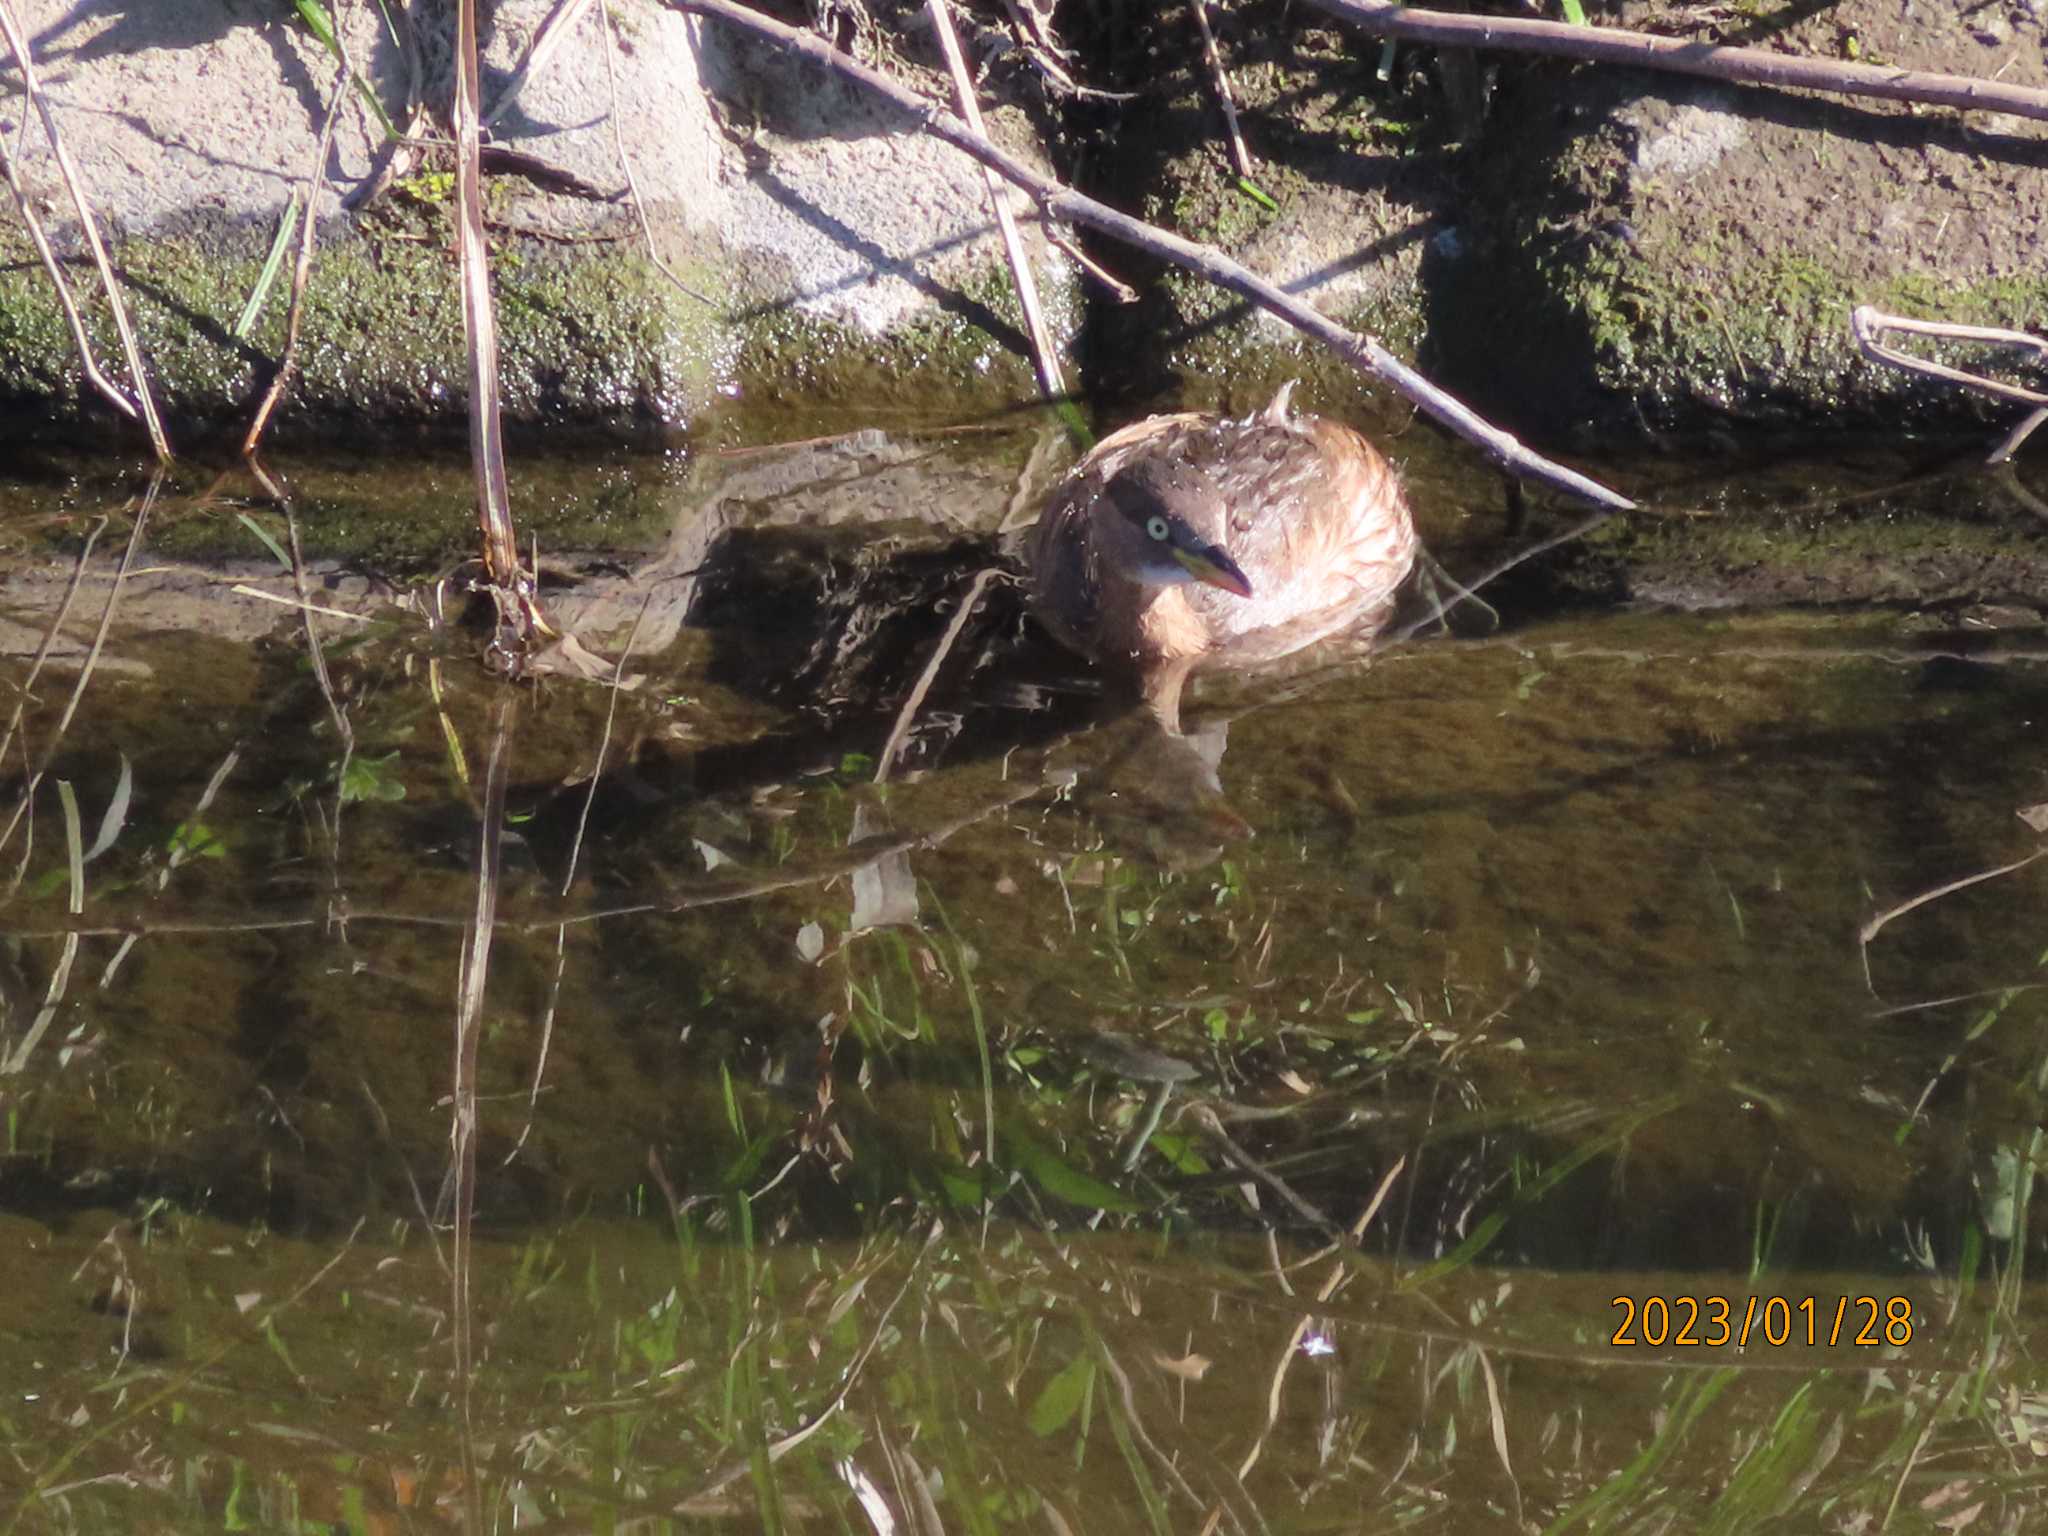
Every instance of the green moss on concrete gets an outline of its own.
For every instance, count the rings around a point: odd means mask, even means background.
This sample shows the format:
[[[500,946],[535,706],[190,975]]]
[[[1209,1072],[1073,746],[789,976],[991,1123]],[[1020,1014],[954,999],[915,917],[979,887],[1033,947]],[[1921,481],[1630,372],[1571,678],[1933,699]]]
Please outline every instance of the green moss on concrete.
[[[1841,221],[1775,227],[1742,205],[1739,175],[1724,185],[1709,173],[1681,196],[1651,180],[1638,185],[1632,165],[1636,131],[1621,120],[1640,94],[1639,84],[1580,75],[1564,83],[1534,74],[1502,102],[1473,200],[1472,255],[1435,297],[1455,364],[1442,381],[1492,413],[1551,435],[1620,418],[1685,428],[1715,416],[1776,427],[1950,425],[2006,409],[1864,360],[1848,331],[1849,314],[1859,303],[1931,320],[2023,327],[2048,315],[2048,273],[1964,281],[1953,273],[1911,269],[1872,277],[1874,247],[1860,235],[1850,243]],[[1837,194],[1834,181],[1800,159],[1783,164],[1784,177],[1810,181],[1817,199]],[[1946,360],[1994,364],[1983,349],[1921,348]],[[1855,196],[1872,201],[1911,195],[1904,185],[1859,185]],[[1575,109],[1559,113],[1558,90],[1575,92]]]
[[[1758,257],[1711,235],[1685,253],[1608,242],[1551,260],[1544,268],[1557,295],[1576,316],[1594,356],[1598,381],[1607,389],[1657,401],[1688,400],[1743,416],[1788,417],[1821,413],[1878,416],[1901,407],[1965,408],[1956,391],[1870,364],[1860,356],[1849,330],[1850,313],[1859,303],[1923,319],[2021,328],[2048,313],[2048,277],[2000,278],[1969,287],[1930,273],[1908,273],[1875,288],[1856,284],[1814,254],[1793,249]],[[1980,349],[1943,346],[1920,351],[1981,368],[1997,361]]]
[[[767,408],[828,409],[856,402],[877,411],[915,411],[945,407],[965,411],[999,410],[1038,396],[1037,375],[1024,338],[1023,315],[1006,265],[996,263],[948,284],[945,304],[879,335],[851,324],[784,304],[763,309],[740,322],[732,338],[735,375],[746,412]],[[1044,270],[1039,271],[1040,295],[1055,342],[1065,353],[1079,324],[1079,297],[1071,283],[1048,282]]]
[[[705,305],[676,291],[628,244],[568,247],[507,239],[494,255],[502,383],[508,417],[516,422],[680,420],[709,397],[719,347],[715,318]],[[303,428],[342,430],[367,420],[431,423],[460,419],[465,395],[465,346],[453,267],[438,236],[385,230],[328,237],[320,246],[306,296],[299,351],[301,375],[288,399],[286,419]],[[228,426],[247,413],[284,345],[289,269],[281,275],[248,339],[235,339],[231,328],[255,286],[268,245],[268,232],[248,229],[125,241],[115,254],[160,405],[188,429]],[[20,231],[0,229],[0,397],[74,421],[84,415],[80,367],[49,280]],[[118,338],[85,268],[69,268],[102,366],[118,366]]]

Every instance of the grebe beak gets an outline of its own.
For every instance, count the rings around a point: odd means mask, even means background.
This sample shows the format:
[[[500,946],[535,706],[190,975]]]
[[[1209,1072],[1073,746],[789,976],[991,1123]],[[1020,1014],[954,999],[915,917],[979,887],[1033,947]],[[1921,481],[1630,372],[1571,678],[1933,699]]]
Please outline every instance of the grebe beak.
[[[1251,584],[1237,564],[1219,547],[1211,545],[1196,551],[1175,547],[1170,553],[1199,582],[1216,587],[1242,598],[1252,597]]]

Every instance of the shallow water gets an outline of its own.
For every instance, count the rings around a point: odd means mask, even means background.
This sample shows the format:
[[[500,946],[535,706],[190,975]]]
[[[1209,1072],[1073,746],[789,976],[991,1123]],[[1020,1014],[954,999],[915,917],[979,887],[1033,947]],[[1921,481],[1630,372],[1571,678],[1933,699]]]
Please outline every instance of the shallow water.
[[[883,784],[876,767],[951,610],[1060,468],[1059,440],[1027,423],[532,468],[515,492],[551,572],[552,609],[609,658],[596,679],[490,677],[442,579],[464,551],[468,485],[460,464],[287,465],[322,666],[277,559],[293,527],[251,481],[190,476],[157,503],[88,686],[59,734],[136,502],[131,476],[52,460],[0,491],[8,714],[96,518],[110,519],[12,739],[5,852],[0,1197],[13,1299],[0,1307],[4,1511],[25,1530],[698,1527],[918,1530],[1900,1530],[2032,1528],[2048,1444],[2029,1213],[2044,1083],[2039,864],[1929,894],[2032,854],[2047,690],[2033,619],[1987,578],[1945,602],[1656,610],[1601,601],[1603,557],[1534,563],[1405,645],[1205,687],[1178,742],[1094,696],[1088,675],[1036,642],[1000,580],[946,657]],[[1894,525],[1893,562],[2032,539],[2008,486],[1862,458],[1852,465],[1617,470],[1659,498],[1641,527],[1684,544],[1712,517],[1751,519],[1668,590],[1739,598],[1730,559],[1775,537],[1826,549],[1805,580],[1841,580],[1837,520]],[[1571,524],[1561,511],[1513,528],[1488,477],[1417,431],[1399,440],[1431,547],[1463,579]]]

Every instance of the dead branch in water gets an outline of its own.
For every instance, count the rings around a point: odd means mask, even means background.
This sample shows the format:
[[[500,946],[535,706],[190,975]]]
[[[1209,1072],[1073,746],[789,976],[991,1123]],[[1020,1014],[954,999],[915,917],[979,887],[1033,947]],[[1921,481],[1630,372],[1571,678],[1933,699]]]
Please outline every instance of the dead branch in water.
[[[1985,460],[1989,465],[2003,464],[2048,416],[2048,395],[1914,356],[1888,346],[1878,338],[1889,331],[2033,351],[2037,361],[2048,361],[2048,340],[2024,331],[1919,320],[1886,314],[1864,304],[1851,312],[1850,333],[1865,356],[1905,372],[1938,379],[2000,399],[2031,405],[2034,409],[2002,439]]]
[[[2048,121],[2048,91],[1981,78],[1789,55],[1765,49],[1646,35],[1619,29],[1531,19],[1443,13],[1375,0],[1306,0],[1311,6],[1372,35],[1452,47],[1499,49],[1644,68],[1743,83],[2013,114]]]
[[[36,73],[27,40],[14,13],[12,0],[0,0],[0,29],[20,71],[25,94],[41,120],[52,155],[71,198],[84,237],[94,259],[129,366],[136,399],[158,461],[168,463],[173,456],[153,399],[137,340],[75,163],[64,145],[46,95]],[[88,376],[96,372],[88,357]]]
[[[771,41],[894,104],[921,127],[1032,194],[1046,218],[1087,225],[1189,271],[1244,298],[1320,342],[1357,369],[1387,383],[1437,421],[1476,445],[1505,468],[1616,511],[1634,509],[1633,501],[1589,478],[1540,456],[1398,360],[1375,339],[1348,330],[1218,250],[1152,226],[1075,191],[1033,169],[949,115],[942,105],[835,51],[817,37],[789,28],[731,0],[664,0],[673,9],[716,18]]]

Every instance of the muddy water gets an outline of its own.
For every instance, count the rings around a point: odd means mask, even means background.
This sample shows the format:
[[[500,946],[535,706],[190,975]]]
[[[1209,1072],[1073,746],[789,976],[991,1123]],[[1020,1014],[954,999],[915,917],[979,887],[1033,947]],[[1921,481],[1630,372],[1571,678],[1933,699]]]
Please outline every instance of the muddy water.
[[[2007,483],[1871,461],[1753,473],[1620,469],[1657,511],[1489,587],[1491,600],[1366,661],[1336,653],[1204,691],[1171,741],[1038,641],[996,579],[908,718],[902,707],[956,606],[1060,468],[1057,439],[1006,423],[531,469],[518,485],[561,615],[607,660],[510,687],[484,672],[451,593],[468,501],[461,465],[285,465],[291,515],[246,479],[188,476],[157,501],[92,676],[59,735],[137,503],[129,476],[54,462],[4,490],[10,815],[45,768],[7,842],[0,1042],[4,1519],[26,1529],[779,1528],[965,1530],[1731,1530],[2032,1528],[2047,1443],[2029,1205],[2043,1099],[2042,862],[1955,887],[2032,854],[2048,682],[2022,595],[2032,517]],[[1571,525],[1563,511],[1513,523],[1486,477],[1416,433],[1400,440],[1432,547],[1465,578]],[[1659,609],[1611,601],[1632,580],[1699,602],[1877,576],[1898,585],[1941,549],[1973,551],[1978,578],[1940,601]],[[91,529],[108,517],[51,656],[21,693]],[[278,558],[298,531],[320,667]],[[1815,533],[1859,520],[1888,529],[1882,548]]]

